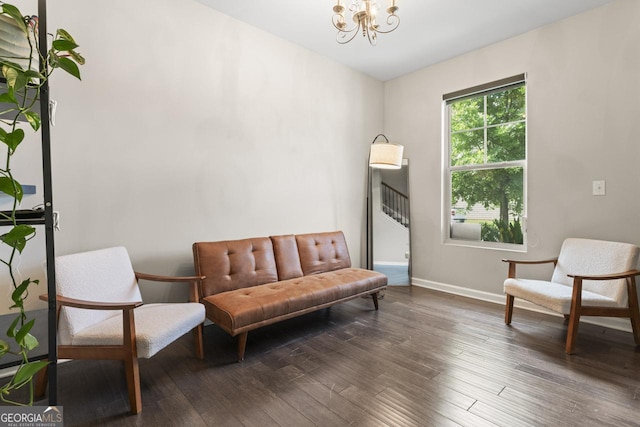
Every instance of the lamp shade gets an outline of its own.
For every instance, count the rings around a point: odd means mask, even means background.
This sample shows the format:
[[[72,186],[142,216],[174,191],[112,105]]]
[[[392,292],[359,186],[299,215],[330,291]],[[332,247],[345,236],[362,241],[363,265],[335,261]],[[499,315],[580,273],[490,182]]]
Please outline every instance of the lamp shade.
[[[370,146],[369,166],[373,168],[386,169],[400,169],[402,166],[403,150],[404,146],[387,143],[375,143]]]

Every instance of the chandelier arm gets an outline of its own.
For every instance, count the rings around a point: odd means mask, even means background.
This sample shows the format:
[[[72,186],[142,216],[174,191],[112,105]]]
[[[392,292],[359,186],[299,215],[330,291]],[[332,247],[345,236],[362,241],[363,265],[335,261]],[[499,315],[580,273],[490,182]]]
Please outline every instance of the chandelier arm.
[[[335,28],[339,31],[346,32],[350,32],[357,27],[354,26],[352,29],[345,30],[344,28],[347,26],[345,20],[344,22],[344,17],[343,17],[339,14],[334,14],[332,18],[332,23]],[[342,28],[341,29],[340,24],[343,24]]]
[[[337,34],[336,37],[336,41],[340,44],[345,44],[349,42],[355,38],[355,36],[360,32],[358,31],[359,27],[354,27],[354,28],[348,31],[344,31],[340,30]],[[349,33],[352,33],[350,37],[347,39],[346,38]],[[341,41],[341,39],[346,39],[346,40]]]
[[[366,33],[369,43],[373,46],[375,46],[377,41],[377,34],[376,36],[377,31],[373,29],[369,30],[368,28],[366,31]]]
[[[392,32],[398,28],[400,22],[400,18],[396,15],[389,15],[386,20],[387,24],[391,26],[391,28],[385,31],[376,29],[375,31],[378,33],[385,34]],[[395,17],[395,22],[393,22],[394,20]]]

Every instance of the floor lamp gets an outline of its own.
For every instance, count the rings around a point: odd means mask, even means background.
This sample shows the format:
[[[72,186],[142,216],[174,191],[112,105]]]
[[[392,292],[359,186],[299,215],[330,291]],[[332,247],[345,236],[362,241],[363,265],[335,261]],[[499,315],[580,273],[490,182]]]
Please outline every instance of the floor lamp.
[[[391,144],[388,139],[384,134],[379,134],[373,140],[370,147],[367,169],[367,193],[366,238],[366,268],[373,271],[373,220],[372,215],[373,211],[372,200],[372,168],[381,169],[399,169],[402,167],[403,151],[404,147],[401,145]],[[379,137],[384,138],[384,142],[376,143]]]

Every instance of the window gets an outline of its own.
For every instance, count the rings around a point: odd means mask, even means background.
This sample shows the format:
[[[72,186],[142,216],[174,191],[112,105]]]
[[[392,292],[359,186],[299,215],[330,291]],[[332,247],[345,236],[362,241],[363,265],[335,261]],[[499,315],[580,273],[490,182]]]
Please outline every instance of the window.
[[[444,131],[447,155],[444,164],[445,184],[443,226],[445,241],[487,247],[520,249],[524,247],[526,236],[525,220],[526,216],[526,97],[525,74],[494,82],[443,96],[444,116]]]

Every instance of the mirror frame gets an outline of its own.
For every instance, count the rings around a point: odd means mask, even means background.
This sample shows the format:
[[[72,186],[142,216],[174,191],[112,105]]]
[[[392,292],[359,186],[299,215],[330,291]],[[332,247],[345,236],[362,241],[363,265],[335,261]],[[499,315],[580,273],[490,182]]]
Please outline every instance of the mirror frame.
[[[367,188],[366,229],[366,269],[374,270],[374,262],[373,258],[374,252],[374,240],[373,217],[373,172],[371,166],[368,166]],[[411,196],[409,158],[402,158],[402,168],[406,168],[407,202],[407,208],[409,213],[408,240],[409,251],[408,264],[408,273],[409,287],[412,283],[412,263],[413,253],[412,248],[411,225],[412,221],[411,216]]]

